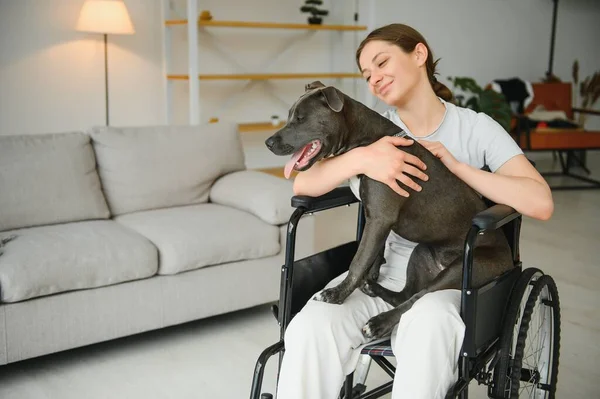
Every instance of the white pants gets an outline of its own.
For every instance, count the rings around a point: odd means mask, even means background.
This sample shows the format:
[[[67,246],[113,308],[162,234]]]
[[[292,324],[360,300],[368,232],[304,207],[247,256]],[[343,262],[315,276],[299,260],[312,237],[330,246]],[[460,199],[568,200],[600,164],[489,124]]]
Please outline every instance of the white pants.
[[[278,384],[277,399],[337,399],[346,376],[356,368],[361,348],[367,342],[360,331],[371,317],[393,308],[380,298],[372,298],[356,289],[341,306],[312,300],[295,316],[286,330],[285,339],[285,351]],[[463,340],[465,327],[460,315],[460,290],[444,290],[425,295],[419,300],[402,316],[399,324],[392,333],[391,341],[397,364],[392,394],[392,399],[429,399],[444,398],[448,390],[457,379],[457,364]],[[396,291],[400,291],[405,282],[379,281],[385,286]],[[336,286],[343,278],[345,274],[331,281],[327,287]]]

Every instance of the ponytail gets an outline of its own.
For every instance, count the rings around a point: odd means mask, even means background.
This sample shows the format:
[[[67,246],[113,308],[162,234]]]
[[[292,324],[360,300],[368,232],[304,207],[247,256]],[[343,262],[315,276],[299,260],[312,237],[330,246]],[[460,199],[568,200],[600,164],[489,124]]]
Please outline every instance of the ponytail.
[[[453,94],[449,88],[445,85],[438,81],[436,80],[438,79],[434,76],[431,83],[434,91],[437,96],[444,100],[450,103],[453,99]]]

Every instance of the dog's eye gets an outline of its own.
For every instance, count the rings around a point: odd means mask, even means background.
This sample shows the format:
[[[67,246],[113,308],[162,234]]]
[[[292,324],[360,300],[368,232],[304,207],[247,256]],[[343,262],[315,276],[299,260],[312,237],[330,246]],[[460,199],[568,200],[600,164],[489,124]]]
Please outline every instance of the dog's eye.
[[[300,115],[296,115],[296,119],[299,121],[303,120],[304,118],[304,117]]]

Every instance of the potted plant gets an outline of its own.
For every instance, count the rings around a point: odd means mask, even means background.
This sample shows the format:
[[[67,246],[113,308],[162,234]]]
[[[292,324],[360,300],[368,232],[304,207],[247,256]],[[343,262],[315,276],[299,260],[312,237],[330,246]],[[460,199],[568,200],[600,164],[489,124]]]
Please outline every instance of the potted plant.
[[[322,17],[327,16],[329,12],[326,10],[324,10],[317,7],[324,5],[322,0],[306,0],[305,5],[300,8],[302,13],[308,13],[312,15],[308,19],[308,24],[322,24]]]
[[[272,126],[276,127],[280,125],[280,120],[278,115],[272,115],[270,121],[271,119],[271,122]]]
[[[580,84],[579,79],[579,65],[578,60],[575,60],[572,69],[572,75],[574,84],[573,86],[575,93],[574,103],[577,104],[577,95],[579,94],[581,103],[580,108],[585,109],[591,109],[600,97],[600,71],[596,71],[593,75],[586,77]],[[587,115],[584,112],[579,113],[579,118],[578,122],[579,126],[584,127]]]
[[[482,112],[490,116],[504,128],[508,132],[510,132],[512,114],[510,106],[503,95],[489,88],[481,88],[472,77],[448,77],[455,89],[461,90],[463,94],[454,94],[454,103],[458,106],[472,109],[477,112]]]

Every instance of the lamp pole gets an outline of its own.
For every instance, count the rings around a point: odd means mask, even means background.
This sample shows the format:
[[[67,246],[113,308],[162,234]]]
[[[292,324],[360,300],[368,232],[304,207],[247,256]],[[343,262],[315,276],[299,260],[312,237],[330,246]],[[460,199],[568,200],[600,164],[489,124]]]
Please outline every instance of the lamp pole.
[[[558,4],[558,0],[553,0],[554,4],[553,11],[553,18],[551,34],[550,52],[549,61],[548,72],[547,70],[546,76],[549,81],[553,76],[553,67],[554,51],[556,31],[557,13]]]
[[[109,99],[108,64],[108,34],[133,34],[135,31],[126,7],[123,1],[91,0],[86,0],[81,9],[75,30],[83,32],[99,33],[103,35],[104,49],[105,117],[106,127],[110,124]]]
[[[108,82],[108,76],[107,45],[107,35],[106,33],[102,36],[104,36],[104,58],[105,80],[105,99],[106,121],[106,126],[109,126],[109,105]]]

